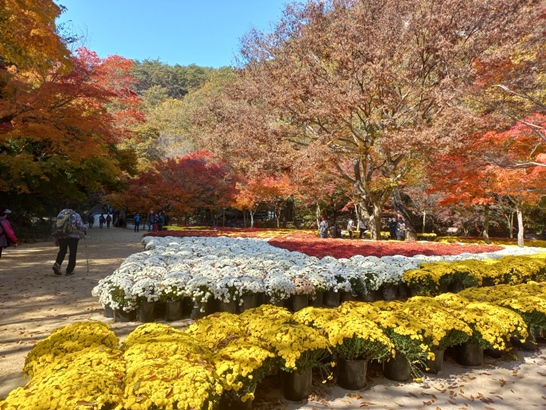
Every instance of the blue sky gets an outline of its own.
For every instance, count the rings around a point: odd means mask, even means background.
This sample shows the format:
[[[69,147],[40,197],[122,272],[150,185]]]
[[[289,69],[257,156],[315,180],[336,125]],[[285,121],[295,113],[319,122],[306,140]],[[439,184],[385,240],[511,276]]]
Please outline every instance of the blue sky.
[[[66,7],[67,11],[57,20],[57,24],[70,21],[69,25],[77,33],[85,36],[84,45],[95,52],[102,58],[115,54],[136,60],[155,59],[170,65],[188,65],[193,64],[218,68],[222,66],[233,65],[234,55],[238,52],[241,37],[253,27],[269,33],[281,17],[284,6],[290,0],[55,0],[56,3]]]

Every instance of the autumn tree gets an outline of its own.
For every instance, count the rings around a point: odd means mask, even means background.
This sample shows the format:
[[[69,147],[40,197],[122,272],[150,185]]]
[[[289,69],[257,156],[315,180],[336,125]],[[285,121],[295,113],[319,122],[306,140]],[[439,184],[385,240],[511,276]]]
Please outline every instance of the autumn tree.
[[[72,57],[70,66],[64,65],[65,52],[59,55],[49,54],[49,68],[18,63],[0,67],[0,171],[2,175],[0,190],[4,199],[23,213],[42,214],[46,211],[56,209],[68,199],[85,199],[87,193],[104,188],[117,189],[123,172],[132,172],[136,159],[132,152],[119,149],[118,144],[123,134],[113,115],[108,112],[107,106],[117,96],[111,90],[98,83],[94,77],[94,62],[85,55],[77,55]],[[54,21],[49,21],[50,35],[54,36]],[[50,40],[53,45],[63,41],[57,37]],[[40,7],[48,7],[48,2],[41,2]],[[26,52],[22,51],[21,58],[26,59]],[[20,47],[25,48],[27,43],[21,43]],[[8,9],[13,13],[17,9]],[[4,57],[4,62],[11,61]]]
[[[468,207],[479,206],[483,208],[483,233],[485,240],[489,242],[488,230],[490,219],[490,211],[495,210],[499,203],[508,201],[512,206],[517,216],[518,224],[518,246],[524,246],[524,236],[523,213],[525,209],[535,205],[546,192],[544,188],[546,169],[541,167],[525,168],[499,167],[489,161],[491,150],[495,150],[506,157],[517,157],[520,149],[525,149],[526,143],[518,144],[518,138],[501,136],[493,130],[482,135],[470,135],[466,137],[468,141],[466,149],[437,159],[444,166],[440,167],[431,167],[429,177],[433,182],[434,188],[430,191],[443,192],[444,196],[440,203],[444,205],[453,204],[464,205]],[[507,140],[511,149],[505,151],[499,150]]]
[[[70,54],[63,39],[57,35],[55,21],[62,12],[64,8],[49,0],[40,1],[36,0],[3,0],[0,9],[0,61],[0,65],[4,67],[11,67],[11,72],[16,71],[29,77],[36,77],[43,78],[54,65],[58,69],[68,69],[70,65]]]
[[[228,146],[237,143],[244,147],[251,144],[290,144],[285,156],[304,156],[317,151],[322,152],[325,166],[353,186],[364,218],[368,221],[374,238],[379,239],[382,212],[394,189],[428,152],[455,145],[462,129],[472,129],[476,124],[467,103],[462,97],[475,76],[474,59],[498,44],[510,43],[528,20],[528,2],[508,0],[462,2],[455,0],[438,3],[425,0],[409,1],[334,0],[330,1],[309,1],[305,4],[288,6],[281,21],[269,36],[254,30],[246,36],[242,48],[241,93],[231,93],[238,100],[231,105],[229,114],[219,108],[211,111],[220,119],[214,135]],[[262,125],[246,120],[257,112],[262,116]]]
[[[232,203],[236,182],[229,177],[229,169],[225,163],[216,161],[210,153],[205,151],[198,151],[181,157],[156,161],[151,168],[140,173],[138,177],[128,181],[129,185],[128,189],[112,196],[112,201],[133,212],[146,212],[151,209],[162,210],[187,222],[192,217],[200,220],[212,222],[215,215],[220,215],[223,207],[227,207]]]
[[[516,37],[516,40],[492,49],[475,60],[476,78],[468,98],[472,100],[473,106],[482,113],[489,122],[491,129],[497,132],[505,132],[503,144],[515,145],[513,139],[528,137],[524,141],[520,140],[517,154],[503,149],[498,152],[490,151],[491,155],[487,158],[490,163],[503,167],[521,168],[525,167],[546,166],[541,158],[544,148],[535,149],[546,144],[546,79],[544,75],[546,68],[546,1],[533,2],[535,6],[529,13],[530,18],[527,22],[523,35]]]

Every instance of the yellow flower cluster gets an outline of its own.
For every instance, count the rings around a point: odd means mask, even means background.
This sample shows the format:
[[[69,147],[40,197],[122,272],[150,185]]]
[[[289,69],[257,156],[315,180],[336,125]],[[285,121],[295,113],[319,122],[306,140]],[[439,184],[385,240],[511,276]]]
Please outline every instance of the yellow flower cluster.
[[[425,336],[430,342],[431,349],[442,349],[462,343],[468,340],[473,334],[472,330],[464,320],[463,316],[456,310],[448,307],[442,304],[438,301],[429,297],[419,297],[418,296],[409,299],[404,305],[404,312],[411,316],[419,317],[425,324]]]
[[[506,342],[515,337],[523,340],[528,336],[527,325],[521,316],[512,310],[487,302],[472,302],[468,299],[462,296],[450,294],[446,294],[435,297],[435,299],[447,306],[459,311],[462,319],[466,322],[473,332],[471,340],[479,344],[483,348],[488,348],[498,350],[506,350]]]
[[[224,312],[220,313],[216,313],[199,320],[198,322],[193,324],[188,328],[187,332],[199,340],[210,349],[216,350],[220,347],[224,345],[232,339],[238,338],[243,336],[245,332],[238,315]]]
[[[125,374],[125,364],[120,351],[100,346],[94,346],[76,350],[71,353],[66,353],[58,360],[46,366],[42,366],[26,386],[13,390],[4,402],[0,404],[1,410],[47,410],[70,409],[80,410],[87,409],[120,408],[123,403],[123,378]]]
[[[175,408],[186,409],[196,408],[205,409],[212,409],[215,402],[222,392],[222,388],[208,359],[213,354],[201,341],[188,334],[164,324],[156,323],[148,323],[140,326],[128,336],[122,348],[127,368],[125,378],[124,409],[141,410],[152,408],[171,409]]]
[[[68,353],[76,352],[88,347],[99,346],[110,348],[118,348],[119,344],[119,340],[108,324],[101,322],[78,322],[55,330],[45,339],[39,342],[29,353],[26,358],[23,373],[27,376],[32,376],[47,366],[60,360]]]
[[[481,347],[502,350],[506,350],[506,343],[512,337],[516,337],[523,341],[528,336],[527,327],[521,316],[509,309],[483,302],[468,304],[465,309],[465,319],[469,325],[479,335],[476,340]]]
[[[413,291],[423,295],[435,295],[447,291],[449,285],[458,281],[462,283],[465,287],[478,286],[485,284],[495,285],[504,283],[512,285],[534,280],[541,281],[546,279],[546,254],[536,254],[532,255],[506,256],[498,259],[480,260],[470,259],[462,261],[425,263],[421,264],[421,268],[406,271],[403,275],[403,281],[411,287]]]
[[[309,326],[317,328],[322,328],[330,321],[339,316],[337,310],[329,308],[323,308],[308,306],[292,314],[292,319],[299,323]]]
[[[533,338],[535,329],[546,329],[546,283],[542,282],[529,282],[524,284],[514,285],[500,285],[492,287],[476,288],[467,289],[459,293],[460,296],[472,301],[483,301],[510,309],[516,312],[521,316],[528,326],[530,334]]]
[[[271,370],[275,356],[273,353],[254,344],[252,340],[242,338],[233,340],[226,346],[212,355],[211,362],[216,368],[216,373],[219,377],[225,391],[233,390],[240,401],[253,400],[255,390],[258,384]]]
[[[355,311],[346,315],[338,316],[334,319],[324,324],[322,328],[326,334],[331,345],[334,353],[340,358],[348,360],[358,359],[375,360],[381,360],[385,358],[395,356],[394,345],[391,340],[376,323],[362,316]]]

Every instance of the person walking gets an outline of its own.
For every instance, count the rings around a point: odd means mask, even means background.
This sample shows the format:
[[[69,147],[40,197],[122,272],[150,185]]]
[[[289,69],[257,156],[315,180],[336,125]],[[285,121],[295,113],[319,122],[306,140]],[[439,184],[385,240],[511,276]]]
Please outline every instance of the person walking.
[[[68,250],[69,254],[68,263],[65,274],[69,276],[73,275],[76,264],[76,259],[78,243],[82,236],[86,234],[87,227],[83,222],[80,215],[74,209],[76,204],[68,204],[57,216],[57,220],[54,233],[55,242],[59,247],[56,259],[52,269],[55,275],[61,275],[61,266]]]
[[[106,222],[106,219],[102,213],[99,218],[99,227],[101,230]]]
[[[389,222],[389,229],[390,239],[392,240],[396,239],[396,232],[397,222],[396,218],[393,217]]]
[[[160,211],[157,217],[157,223],[158,229],[159,231],[163,230],[164,222],[165,224],[165,219],[163,211]]]
[[[355,229],[355,225],[353,220],[351,218],[348,220],[347,229],[349,233],[349,238],[352,239],[353,239],[353,233]]]
[[[90,213],[87,218],[88,226],[90,228],[92,228],[94,223],[95,219],[93,215],[93,214]]]
[[[134,232],[139,232],[140,223],[141,219],[140,215],[137,212],[134,217]]]
[[[151,232],[153,227],[153,225],[155,218],[155,214],[153,210],[151,210],[148,214],[148,221],[147,219],[148,227],[148,232]]]
[[[398,218],[396,225],[396,238],[401,241],[405,240],[406,230],[406,225],[401,215],[399,215]]]
[[[11,245],[17,248],[17,238],[12,227],[6,216],[12,212],[4,206],[0,206],[0,257],[1,258],[3,249]]]
[[[107,214],[106,218],[106,222],[107,228],[109,228],[112,221],[112,216],[109,214]]]
[[[326,217],[322,217],[322,220],[319,225],[320,235],[321,238],[325,238],[327,237],[328,223],[326,219]]]

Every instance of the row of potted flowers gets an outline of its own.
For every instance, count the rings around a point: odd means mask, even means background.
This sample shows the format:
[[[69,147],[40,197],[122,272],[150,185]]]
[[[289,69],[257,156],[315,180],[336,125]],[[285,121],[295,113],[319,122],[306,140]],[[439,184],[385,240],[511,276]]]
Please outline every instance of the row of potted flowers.
[[[0,402],[0,409],[66,408],[125,409],[210,409],[227,408],[234,403],[250,403],[262,378],[273,374],[312,377],[311,369],[322,368],[329,379],[334,374],[340,387],[358,389],[364,386],[354,384],[355,379],[365,381],[365,377],[344,375],[350,361],[384,361],[384,376],[401,381],[422,377],[422,371],[434,365],[434,359],[441,359],[444,349],[456,346],[474,345],[479,349],[507,350],[512,339],[523,341],[534,331],[546,329],[546,283],[528,283],[511,288],[512,303],[501,300],[508,288],[469,289],[457,295],[449,293],[433,297],[413,297],[404,302],[346,302],[335,309],[308,307],[293,314],[283,307],[268,305],[248,310],[239,315],[224,313],[214,314],[197,321],[184,332],[166,324],[154,323],[141,325],[128,336],[122,344],[106,324],[99,322],[77,323],[57,330],[33,348],[26,359],[24,373],[32,378],[26,386],[12,391],[4,402]],[[406,377],[388,371],[389,365],[401,360],[407,369]],[[300,400],[293,388],[282,391],[290,400]],[[308,381],[300,395],[310,394]],[[49,399],[44,406],[43,396]]]
[[[313,295],[322,291],[350,292],[356,295],[364,295],[385,286],[403,284],[405,271],[416,270],[424,263],[463,261],[470,258],[494,260],[510,254],[537,253],[536,249],[522,248],[508,248],[501,251],[479,254],[464,254],[448,256],[434,256],[416,255],[412,257],[398,256],[381,257],[356,255],[350,258],[336,259],[328,256],[321,259],[298,252],[292,252],[269,245],[267,240],[256,238],[198,237],[174,238],[170,237],[144,237],[145,251],[129,256],[114,273],[101,280],[92,292],[103,306],[117,310],[134,311],[141,302],[181,300],[188,297],[197,305],[204,306],[210,298],[224,302],[236,301],[240,304],[244,295],[265,293],[271,302],[285,300],[294,295]]]

